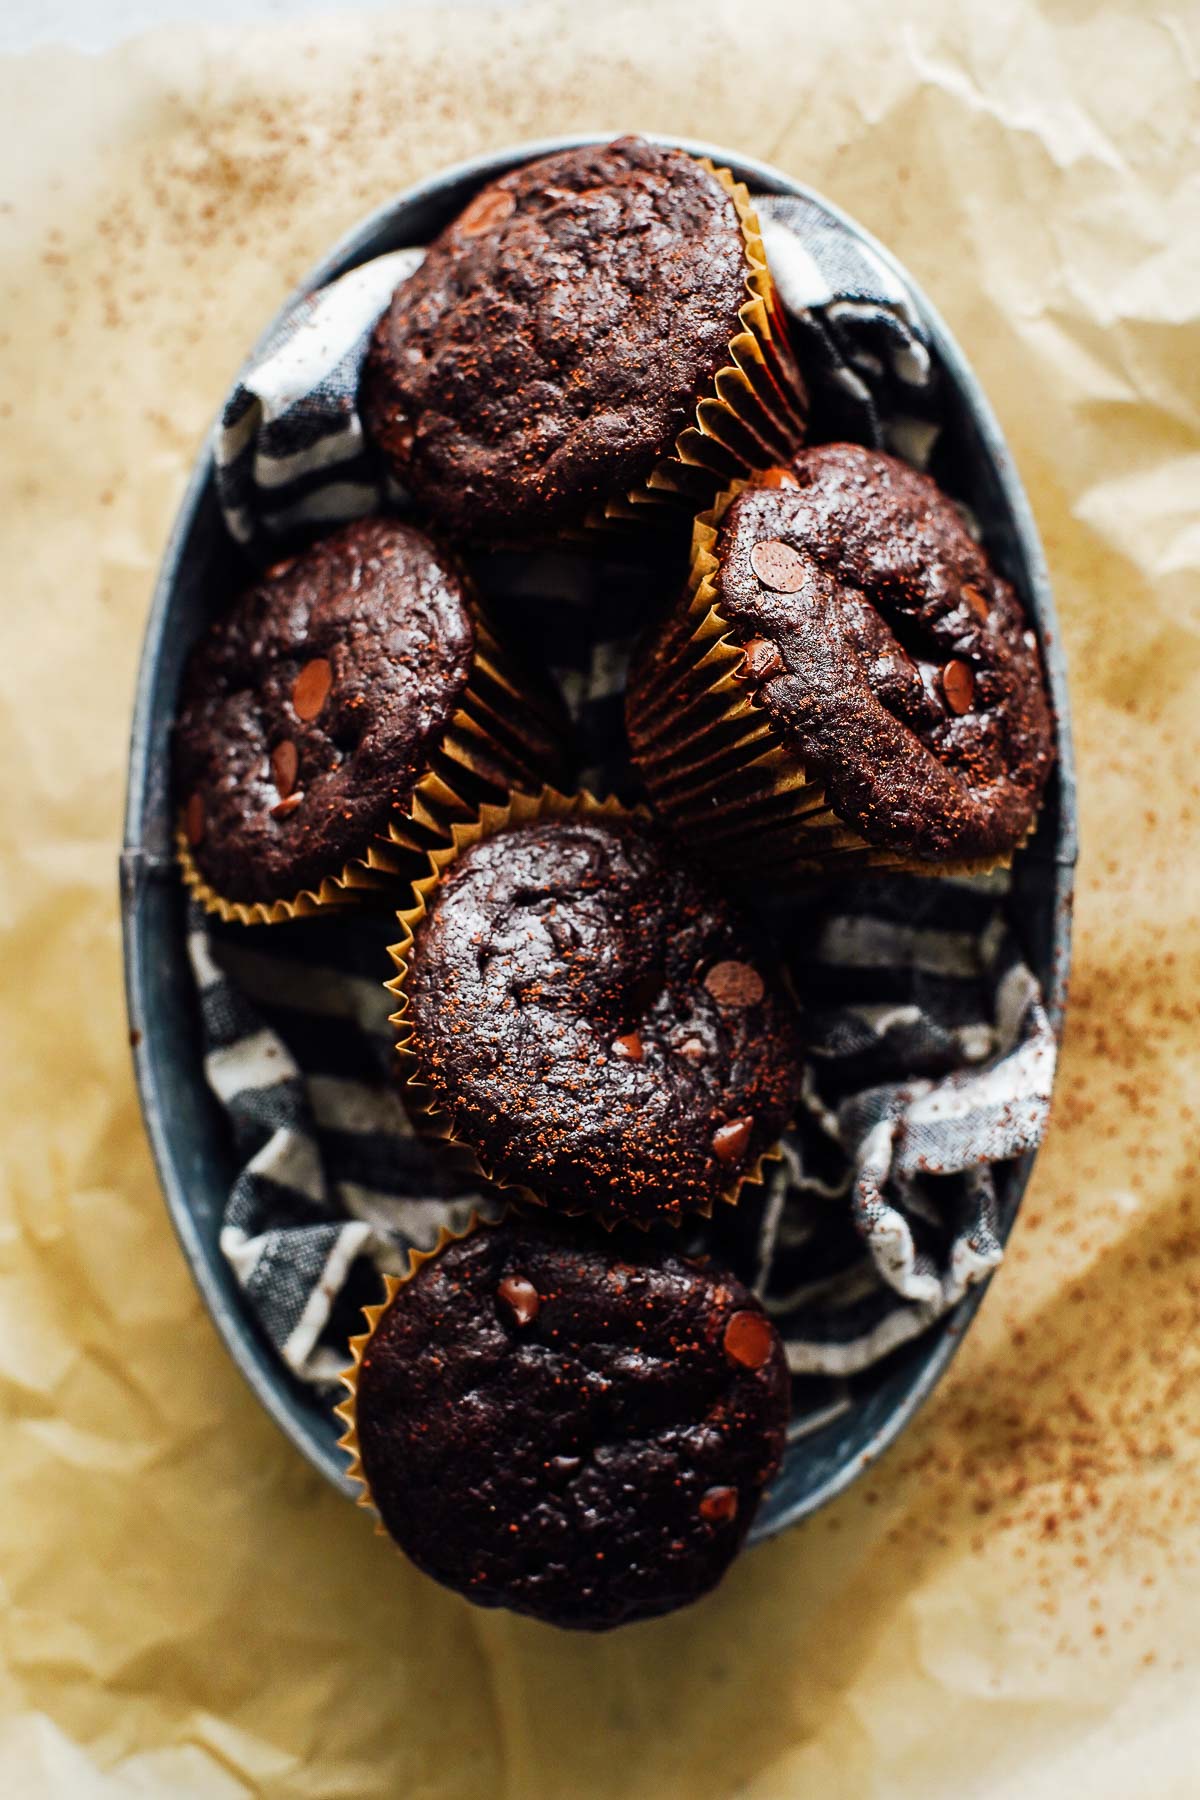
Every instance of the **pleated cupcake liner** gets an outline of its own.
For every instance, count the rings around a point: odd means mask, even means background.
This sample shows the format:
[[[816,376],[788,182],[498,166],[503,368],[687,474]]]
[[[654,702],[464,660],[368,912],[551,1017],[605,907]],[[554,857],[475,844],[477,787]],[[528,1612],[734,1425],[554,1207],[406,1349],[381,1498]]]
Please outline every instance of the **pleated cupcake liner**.
[[[410,1000],[406,989],[416,937],[447,871],[468,848],[509,828],[547,819],[601,819],[613,822],[647,822],[644,810],[633,811],[611,797],[600,799],[583,790],[570,795],[546,786],[537,794],[514,792],[504,805],[485,805],[473,821],[451,826],[451,843],[428,852],[429,874],[413,884],[411,905],[397,914],[403,936],[388,949],[397,973],[385,985],[398,1004],[389,1021],[397,1029],[397,1047],[407,1108],[423,1134],[439,1142],[462,1174],[482,1180],[518,1202],[549,1209],[564,1216],[589,1216],[609,1231],[624,1223],[648,1231],[653,1224],[680,1225],[684,1216],[682,1209],[645,1220],[619,1212],[601,1213],[584,1204],[572,1204],[500,1175],[457,1131],[452,1111],[435,1098],[415,1044],[409,1014]],[[778,1142],[756,1157],[749,1167],[721,1192],[721,1201],[735,1206],[745,1185],[763,1183],[767,1166],[782,1159],[782,1146]],[[686,1217],[711,1217],[713,1202],[703,1207],[688,1207]]]
[[[389,820],[386,835],[375,836],[361,852],[317,883],[289,896],[265,900],[233,900],[221,894],[202,874],[186,829],[186,809],[180,810],[174,843],[185,886],[208,914],[244,925],[273,925],[395,897],[417,874],[430,850],[449,841],[453,824],[474,819],[484,803],[525,787],[535,791],[562,766],[562,751],[551,703],[511,665],[487,623],[475,613],[476,645],[468,680],[455,711],[438,740],[427,752],[426,766],[405,803]]]
[[[788,459],[804,440],[807,411],[807,392],[788,340],[783,310],[769,270],[757,216],[746,186],[704,156],[695,160],[726,190],[736,210],[744,242],[746,298],[739,310],[739,328],[728,344],[728,358],[697,403],[694,418],[678,435],[671,452],[634,488],[593,507],[585,519],[585,531],[638,524],[661,515],[663,508],[696,512],[731,479]]]
[[[798,891],[825,877],[886,871],[941,877],[979,874],[1010,865],[1011,856],[929,863],[873,844],[835,812],[822,782],[814,778],[795,749],[789,746],[744,675],[745,652],[716,602],[718,563],[715,549],[722,517],[747,483],[741,479],[729,485],[694,523],[687,591],[682,604],[629,675],[627,715],[632,754],[657,814],[701,861],[719,868],[726,883],[741,888],[761,886],[778,893]]]
[[[354,1503],[376,1513],[376,1535],[388,1536],[377,1512],[363,1465],[357,1422],[358,1387],[365,1354],[382,1318],[389,1310],[398,1294],[425,1265],[438,1259],[450,1244],[463,1241],[480,1230],[494,1229],[502,1219],[488,1219],[474,1212],[463,1229],[456,1231],[441,1225],[434,1245],[428,1250],[409,1249],[407,1271],[401,1275],[387,1274],[383,1276],[385,1291],[382,1301],[362,1308],[366,1329],[348,1340],[352,1361],[338,1378],[347,1391],[346,1397],[332,1410],[345,1429],[337,1444],[348,1459],[347,1475],[360,1487]]]

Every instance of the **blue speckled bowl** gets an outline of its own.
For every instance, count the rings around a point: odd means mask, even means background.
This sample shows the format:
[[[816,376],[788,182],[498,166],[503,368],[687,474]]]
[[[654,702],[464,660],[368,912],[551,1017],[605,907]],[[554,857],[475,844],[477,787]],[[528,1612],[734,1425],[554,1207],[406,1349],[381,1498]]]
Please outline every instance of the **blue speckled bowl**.
[[[198,460],[163,560],[145,635],[133,722],[121,884],[128,1006],[140,1099],[168,1207],[205,1303],[231,1354],[268,1411],[308,1459],[342,1491],[351,1494],[333,1418],[315,1396],[291,1379],[245,1309],[217,1241],[232,1170],[223,1123],[204,1081],[193,987],[184,947],[185,903],[171,854],[172,812],[168,788],[169,734],[182,661],[208,613],[211,595],[235,581],[239,563],[218,511],[207,447]],[[1017,860],[1015,913],[1027,956],[1043,985],[1055,1030],[1061,1029],[1069,964],[1076,810],[1066,673],[1043,554],[1028,504],[992,411],[958,346],[910,276],[852,221],[823,199],[819,203],[896,268],[912,294],[942,365],[951,399],[948,425],[958,444],[964,487],[994,559],[1019,592],[1040,636],[1058,719],[1058,763],[1035,839]],[[977,1287],[948,1318],[857,1383],[855,1407],[793,1445],[754,1526],[754,1538],[768,1536],[799,1520],[838,1493],[894,1440],[941,1377],[984,1295]],[[549,140],[509,148],[444,171],[380,208],[333,248],[302,284],[301,294],[384,252],[432,237],[483,183],[530,159],[602,136]],[[810,194],[773,168],[712,145],[682,140],[681,148],[711,157],[760,192]],[[1034,1159],[1030,1156],[997,1171],[1003,1229],[1010,1229]]]

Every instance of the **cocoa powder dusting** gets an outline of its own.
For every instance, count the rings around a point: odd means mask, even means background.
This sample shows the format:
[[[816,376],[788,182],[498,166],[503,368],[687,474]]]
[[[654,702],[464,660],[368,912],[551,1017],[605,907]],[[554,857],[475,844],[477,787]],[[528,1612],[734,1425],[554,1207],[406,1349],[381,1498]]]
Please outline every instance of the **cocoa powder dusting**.
[[[1178,1052],[1200,1029],[1200,1004],[1184,981],[1172,931],[1145,923],[1136,934],[1122,931],[1119,906],[1166,876],[1151,854],[1136,874],[1113,855],[1100,860],[1113,887],[1085,945],[1074,987],[1052,1127],[1005,1259],[976,1325],[929,1411],[822,1527],[836,1534],[864,1513],[881,1516],[887,1555],[903,1559],[913,1585],[938,1579],[943,1560],[966,1585],[978,1563],[991,1590],[1001,1568],[1031,1656],[1046,1669],[1062,1656],[1130,1666],[1183,1665],[1154,1622],[1200,1567],[1200,1299],[1199,1110]],[[1191,819],[1198,795],[1194,782],[1171,810]]]
[[[1006,421],[1048,544],[1071,662],[1077,744],[1085,772],[1085,843],[1070,1022],[1051,1130],[1004,1266],[961,1355],[924,1415],[854,1493],[762,1556],[779,1587],[802,1579],[809,1545],[880,1533],[880,1553],[911,1587],[961,1552],[964,1583],[975,1565],[1002,1565],[1022,1628],[1022,1666],[1086,1657],[1127,1668],[1179,1660],[1158,1624],[1170,1593],[1192,1575],[1200,1516],[1200,1232],[1197,1228],[1197,950],[1193,843],[1200,818],[1191,663],[1173,653],[1185,640],[1172,606],[1180,571],[1156,587],[1135,532],[1118,555],[1078,495],[1107,476],[1140,521],[1121,467],[1100,445],[1110,425],[1089,426],[1062,372],[1050,364],[1032,424],[1012,405]],[[481,64],[432,55],[401,32],[326,74],[265,99],[236,56],[207,93],[164,94],[171,129],[148,133],[140,171],[102,167],[78,217],[48,207],[42,264],[11,271],[15,305],[35,278],[45,296],[45,340],[19,349],[76,420],[110,416],[116,372],[127,417],[120,432],[92,434],[90,462],[72,473],[118,541],[148,493],[129,468],[169,468],[181,480],[221,383],[290,286],[342,230],[403,185],[475,150],[478,125],[445,97],[485,68],[489,142],[519,141],[542,133],[548,105],[565,130],[603,116],[644,117],[653,89],[623,51],[587,62],[573,90],[509,21]],[[699,23],[677,66],[697,97],[678,128],[733,144],[739,122],[697,77],[720,47]],[[868,219],[878,195],[875,159],[838,171],[811,138],[811,177]],[[145,577],[99,577],[97,617],[116,605],[133,642],[145,609]],[[30,517],[52,529],[57,496],[31,482],[20,498]],[[936,298],[965,316],[973,290],[946,264]],[[1165,331],[1138,341],[1151,378],[1167,387]],[[938,165],[913,134],[913,188],[937,185]],[[1073,461],[1051,473],[1044,448],[1071,428]],[[166,535],[174,497],[155,493],[158,542]],[[776,159],[801,165],[802,138],[791,132]],[[1155,411],[1132,396],[1126,412],[1151,432]],[[397,80],[402,73],[408,127],[395,131]],[[0,416],[20,411],[14,383],[0,401]]]

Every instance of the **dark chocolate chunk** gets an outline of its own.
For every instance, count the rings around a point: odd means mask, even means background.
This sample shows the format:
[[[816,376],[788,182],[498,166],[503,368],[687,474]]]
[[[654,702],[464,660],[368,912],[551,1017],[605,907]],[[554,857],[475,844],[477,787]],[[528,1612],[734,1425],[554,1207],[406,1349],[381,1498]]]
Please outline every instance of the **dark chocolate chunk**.
[[[751,1369],[760,1367],[771,1354],[775,1335],[769,1320],[759,1308],[737,1311],[730,1317],[724,1333],[723,1344],[727,1355],[734,1361]]]
[[[704,985],[720,1006],[735,1009],[756,1005],[761,1001],[764,991],[763,979],[757,970],[748,964],[732,960],[725,960],[714,965],[706,975]]]
[[[332,669],[328,659],[321,657],[307,662],[300,671],[293,686],[292,695],[292,705],[298,717],[306,722],[310,722],[319,716],[327,700],[332,682]]]
[[[804,554],[780,539],[768,539],[756,543],[750,553],[750,565],[759,582],[776,592],[794,593],[804,586],[809,574],[809,564]]]
[[[699,1511],[702,1518],[710,1523],[727,1523],[736,1518],[739,1505],[737,1489],[727,1486],[716,1486],[706,1490],[699,1501]]]
[[[953,659],[943,666],[941,673],[942,686],[946,701],[952,712],[961,716],[970,710],[974,696],[974,676],[969,664],[959,659]]]
[[[781,671],[784,665],[777,645],[764,638],[756,638],[748,641],[743,647],[743,662],[738,673],[748,679],[758,681],[767,679]]]
[[[270,759],[272,776],[281,800],[286,800],[294,790],[298,774],[299,758],[295,743],[289,739],[284,739],[272,750]]]
[[[505,1276],[497,1288],[498,1297],[518,1327],[529,1325],[537,1316],[540,1305],[540,1296],[534,1284],[523,1274],[513,1273]]]
[[[712,1145],[719,1162],[726,1166],[744,1163],[747,1151],[751,1142],[753,1130],[753,1119],[739,1118],[720,1125],[713,1134]]]

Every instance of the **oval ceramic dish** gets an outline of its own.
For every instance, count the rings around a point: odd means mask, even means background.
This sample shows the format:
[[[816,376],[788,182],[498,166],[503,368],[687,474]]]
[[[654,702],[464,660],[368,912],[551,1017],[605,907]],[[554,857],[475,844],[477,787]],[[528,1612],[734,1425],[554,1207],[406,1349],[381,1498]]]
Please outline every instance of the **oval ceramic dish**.
[[[147,625],[133,723],[121,885],[128,1008],[140,1098],[167,1204],[199,1289],[227,1348],[268,1411],[315,1467],[348,1496],[354,1491],[336,1442],[341,1427],[319,1399],[290,1378],[246,1311],[217,1239],[232,1171],[222,1121],[204,1081],[193,987],[185,949],[185,896],[173,858],[169,736],[183,659],[207,615],[210,597],[234,581],[239,560],[219,515],[207,446],[197,462],[165,555]],[[964,488],[998,568],[1013,582],[1039,632],[1058,722],[1058,759],[1035,839],[1016,860],[1014,908],[1026,955],[1043,985],[1055,1031],[1061,1031],[1069,963],[1076,811],[1066,675],[1041,545],[1018,477],[987,400],[947,328],[904,270],[852,220],[775,169],[720,147],[680,139],[680,148],[711,157],[755,190],[811,198],[894,267],[911,293],[942,366],[948,390],[948,430],[955,434]],[[801,1519],[841,1491],[896,1438],[942,1375],[983,1297],[980,1286],[942,1323],[851,1383],[854,1406],[792,1446],[751,1534],[760,1540]],[[382,252],[430,239],[482,184],[535,157],[602,137],[586,136],[518,145],[448,170],[408,191],[370,216],[330,252],[288,303]],[[1030,1156],[997,1170],[1003,1232],[1009,1232],[1034,1159]]]

